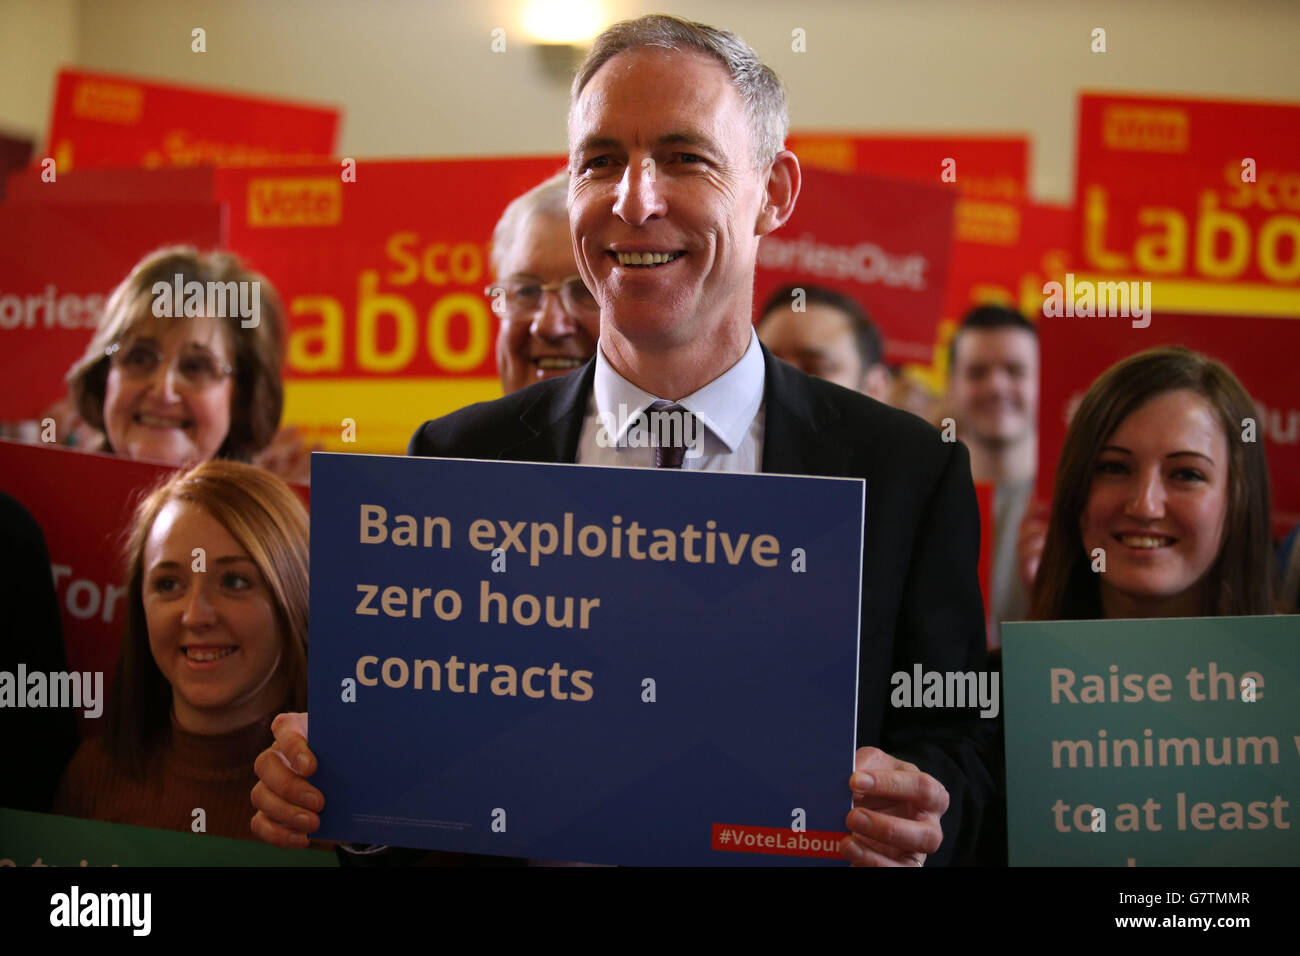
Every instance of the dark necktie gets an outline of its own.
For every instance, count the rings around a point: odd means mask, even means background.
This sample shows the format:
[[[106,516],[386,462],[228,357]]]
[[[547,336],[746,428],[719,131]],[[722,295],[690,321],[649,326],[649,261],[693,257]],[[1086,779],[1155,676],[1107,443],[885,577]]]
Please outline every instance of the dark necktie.
[[[655,467],[681,469],[688,440],[696,434],[697,427],[693,415],[680,405],[663,401],[652,404],[648,410],[649,420],[649,430],[654,446]]]

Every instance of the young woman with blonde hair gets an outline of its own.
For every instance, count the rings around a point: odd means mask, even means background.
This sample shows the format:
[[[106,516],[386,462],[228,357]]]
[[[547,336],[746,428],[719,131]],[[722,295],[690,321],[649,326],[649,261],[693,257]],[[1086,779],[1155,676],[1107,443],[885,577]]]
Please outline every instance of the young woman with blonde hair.
[[[196,809],[203,808],[208,833],[251,839],[249,793],[254,784],[253,759],[271,742],[270,721],[279,712],[305,709],[307,688],[308,518],[296,495],[275,476],[249,465],[215,459],[171,478],[141,501],[128,545],[127,622],[102,736],[84,743],[66,769],[53,812],[190,832]]]

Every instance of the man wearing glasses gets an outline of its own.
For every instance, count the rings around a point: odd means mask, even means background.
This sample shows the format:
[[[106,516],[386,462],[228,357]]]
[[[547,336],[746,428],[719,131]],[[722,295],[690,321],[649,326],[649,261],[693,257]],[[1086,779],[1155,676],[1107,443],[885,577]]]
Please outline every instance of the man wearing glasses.
[[[494,230],[491,262],[498,281],[486,289],[500,322],[496,353],[498,372],[505,395],[545,379],[561,376],[585,364],[594,355],[599,334],[599,305],[578,276],[572,248],[567,212],[568,172],[562,171],[515,199],[506,209]]]

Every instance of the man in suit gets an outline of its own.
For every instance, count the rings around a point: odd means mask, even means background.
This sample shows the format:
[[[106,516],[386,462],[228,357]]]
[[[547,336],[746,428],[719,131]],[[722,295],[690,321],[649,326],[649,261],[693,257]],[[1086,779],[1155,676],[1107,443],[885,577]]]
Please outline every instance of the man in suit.
[[[926,671],[971,671],[984,667],[983,611],[977,581],[978,521],[967,453],[919,420],[793,369],[763,351],[752,327],[752,288],[759,239],[789,220],[801,179],[796,156],[782,149],[788,123],[781,84],[743,41],[731,34],[668,17],[650,16],[616,25],[601,35],[575,79],[569,121],[570,163],[569,218],[578,270],[601,304],[598,354],[582,370],[427,423],[412,437],[410,454],[864,477],[868,479],[859,712],[859,749],[851,782],[855,805],[840,852],[857,865],[912,865],[969,860],[993,793],[988,725],[966,712],[890,708],[890,675],[919,663]],[[304,739],[305,720],[279,719],[275,745],[259,758],[253,832],[273,843],[301,846],[317,824],[314,812],[324,797],[303,780],[316,766]],[[609,427],[673,403],[703,425],[703,445],[690,457],[624,442]]]

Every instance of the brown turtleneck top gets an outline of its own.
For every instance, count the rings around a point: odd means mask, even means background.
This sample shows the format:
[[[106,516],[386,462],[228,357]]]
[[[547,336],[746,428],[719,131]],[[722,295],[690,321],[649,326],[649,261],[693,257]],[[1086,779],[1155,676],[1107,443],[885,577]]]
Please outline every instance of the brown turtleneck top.
[[[257,780],[253,767],[255,758],[274,740],[269,727],[274,711],[255,723],[222,735],[197,735],[178,728],[173,712],[170,734],[163,737],[147,778],[140,782],[114,766],[98,737],[83,742],[64,771],[52,810],[56,814],[193,833],[196,807],[205,810],[206,834],[255,840],[249,825],[254,812],[249,795]]]

